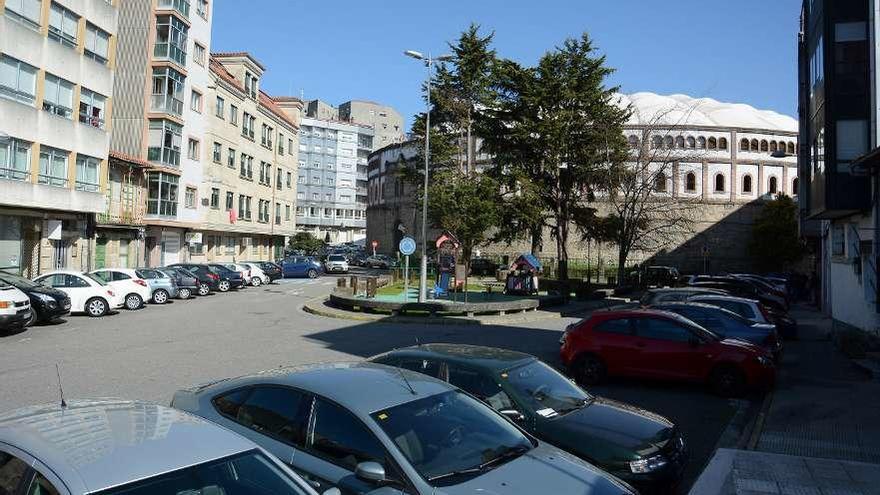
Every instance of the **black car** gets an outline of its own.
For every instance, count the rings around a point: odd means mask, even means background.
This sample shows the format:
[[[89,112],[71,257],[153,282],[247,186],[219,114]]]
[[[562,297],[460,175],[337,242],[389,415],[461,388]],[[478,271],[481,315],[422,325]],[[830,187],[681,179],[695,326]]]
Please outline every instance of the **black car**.
[[[221,278],[212,268],[205,264],[187,263],[180,263],[171,265],[166,268],[179,268],[189,272],[195,276],[198,280],[198,286],[197,293],[201,296],[206,296],[211,292],[219,289]]]
[[[448,382],[477,397],[540,439],[559,447],[605,470],[644,491],[664,490],[679,483],[688,455],[683,438],[675,425],[663,417],[630,405],[591,395],[532,355],[501,349],[467,345],[427,344],[392,351],[373,357],[371,361],[424,373]]]
[[[270,281],[274,281],[282,278],[282,268],[277,264],[273,262],[269,261],[246,261],[246,263],[251,263],[255,264],[269,277]]]
[[[63,291],[40,284],[34,282],[22,277],[0,271],[0,281],[16,288],[25,293],[30,300],[32,311],[29,326],[39,322],[50,322],[70,313],[71,303],[70,299]]]
[[[198,293],[200,283],[196,275],[189,271],[179,267],[167,267],[163,268],[159,268],[158,270],[174,279],[178,287],[178,299],[189,299],[194,293]]]
[[[487,258],[475,258],[471,260],[470,266],[471,274],[473,275],[494,276],[498,268],[498,264]]]
[[[231,270],[222,264],[216,263],[211,263],[207,265],[220,277],[218,284],[218,290],[221,292],[227,292],[231,289],[238,289],[246,285],[243,276],[239,272]]]

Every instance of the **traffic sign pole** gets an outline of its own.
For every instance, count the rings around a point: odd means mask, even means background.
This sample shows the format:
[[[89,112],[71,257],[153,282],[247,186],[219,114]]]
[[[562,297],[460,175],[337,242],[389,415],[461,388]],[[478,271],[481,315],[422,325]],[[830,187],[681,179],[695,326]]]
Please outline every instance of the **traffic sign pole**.
[[[404,285],[404,303],[408,302],[409,272],[409,262],[410,256],[406,254],[405,258]]]
[[[414,253],[416,246],[415,240],[407,235],[399,243],[399,252],[405,256],[404,283],[404,302],[408,302],[408,292],[409,282],[408,278],[409,274],[409,261],[410,255]]]

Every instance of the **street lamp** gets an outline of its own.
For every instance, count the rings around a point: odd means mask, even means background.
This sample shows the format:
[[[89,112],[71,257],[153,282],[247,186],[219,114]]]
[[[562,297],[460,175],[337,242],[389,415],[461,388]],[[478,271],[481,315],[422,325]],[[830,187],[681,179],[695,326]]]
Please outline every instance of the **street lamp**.
[[[418,302],[426,302],[427,272],[427,227],[428,183],[430,148],[430,122],[431,100],[431,72],[434,62],[442,62],[454,59],[452,55],[443,55],[432,58],[430,54],[424,55],[420,52],[412,50],[405,50],[404,55],[424,62],[427,69],[427,99],[425,133],[425,160],[421,234],[422,242]]]

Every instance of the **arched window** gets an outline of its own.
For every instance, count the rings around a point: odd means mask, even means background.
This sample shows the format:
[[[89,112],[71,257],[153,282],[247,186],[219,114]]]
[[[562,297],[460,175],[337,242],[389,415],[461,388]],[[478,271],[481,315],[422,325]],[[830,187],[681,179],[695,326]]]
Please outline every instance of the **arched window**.
[[[792,155],[795,154],[795,145],[793,142],[789,142],[787,146],[788,148],[788,154]]]
[[[722,137],[720,137],[718,143],[718,148],[721,150],[727,150],[728,148],[728,142],[726,138]]]
[[[778,143],[775,141],[771,141],[769,146],[770,152],[775,153],[778,151]]]
[[[752,177],[749,173],[743,176],[742,183],[742,192],[745,194],[752,194]]]
[[[715,176],[714,183],[714,192],[725,192],[725,179],[724,175],[719,173]]]
[[[638,149],[639,145],[639,139],[638,137],[634,135],[630,135],[628,139],[629,145],[630,147],[634,149]]]
[[[754,152],[758,152],[759,150],[759,143],[757,139],[752,139],[750,143],[750,151]]]
[[[693,172],[688,172],[686,175],[685,186],[685,190],[688,192],[696,192],[696,174]]]
[[[767,140],[762,140],[760,144],[760,148],[761,152],[767,152],[769,151],[769,147],[768,142]]]
[[[742,139],[740,143],[740,151],[749,151],[749,141],[746,139]]]
[[[798,195],[798,187],[799,183],[798,178],[794,178],[792,181],[792,195],[794,196]]]
[[[710,137],[708,140],[708,149],[712,150],[717,149],[718,146],[718,142],[715,137]]]
[[[658,149],[662,148],[663,140],[661,136],[653,136],[652,139],[652,149]]]
[[[665,145],[666,149],[673,149],[674,147],[674,138],[671,136],[667,135],[665,138]]]
[[[675,138],[675,147],[678,149],[683,149],[685,146],[684,138],[681,136],[679,136]]]
[[[697,148],[700,149],[706,149],[707,146],[707,142],[706,138],[701,136],[697,140]]]
[[[769,183],[768,190],[770,194],[776,194],[778,191],[778,181],[776,177],[772,175],[769,179]]]
[[[662,171],[655,176],[654,183],[655,181],[654,187],[655,192],[667,192],[667,177]]]
[[[686,142],[687,140],[687,148],[690,149],[694,149],[696,146],[696,141],[694,137],[690,136],[688,136]]]

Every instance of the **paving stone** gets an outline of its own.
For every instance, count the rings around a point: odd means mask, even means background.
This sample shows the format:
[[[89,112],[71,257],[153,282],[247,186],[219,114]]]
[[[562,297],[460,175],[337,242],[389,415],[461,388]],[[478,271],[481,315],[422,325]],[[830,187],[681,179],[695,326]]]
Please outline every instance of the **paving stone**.
[[[743,478],[735,477],[735,483],[737,494],[740,494],[745,491],[758,492],[764,494],[780,494],[777,482],[763,479]]]
[[[822,495],[820,488],[814,486],[810,486],[806,484],[799,484],[783,482],[779,482],[779,487],[781,495]],[[807,481],[804,478],[802,482]]]
[[[880,466],[863,464],[847,464],[843,466],[853,481],[860,483],[874,486],[880,493]]]
[[[845,486],[843,487],[823,488],[822,490],[824,495],[875,495],[879,492],[875,491],[871,493],[862,491],[859,487],[853,486]]]

